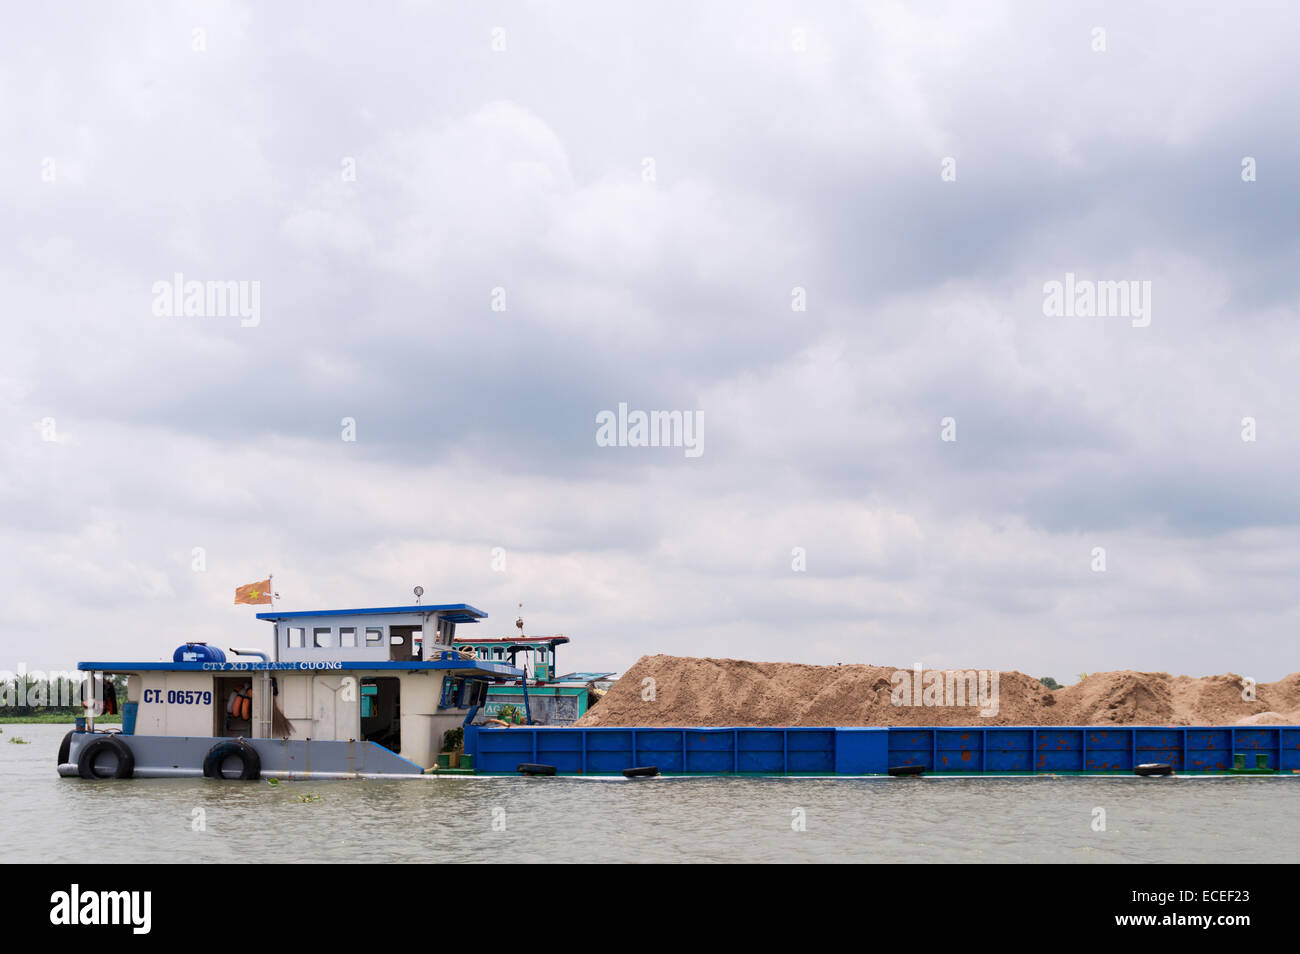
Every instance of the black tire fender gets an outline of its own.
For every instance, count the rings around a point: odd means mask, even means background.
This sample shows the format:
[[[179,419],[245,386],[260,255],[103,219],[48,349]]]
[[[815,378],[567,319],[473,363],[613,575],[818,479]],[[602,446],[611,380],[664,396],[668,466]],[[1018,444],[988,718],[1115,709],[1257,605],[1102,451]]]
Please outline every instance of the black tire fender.
[[[77,761],[78,774],[82,779],[97,780],[110,778],[121,779],[131,778],[134,771],[134,757],[130,748],[116,735],[95,736],[82,748]],[[106,750],[110,750],[117,756],[117,765],[111,774],[102,774],[95,770],[95,760]]]
[[[63,738],[58,749],[57,760],[57,765],[62,765],[68,762],[70,757],[70,742],[75,732],[69,731]]]
[[[1136,775],[1148,777],[1163,776],[1169,776],[1173,774],[1173,769],[1171,764],[1167,763],[1145,763],[1135,766],[1134,771]]]
[[[924,765],[918,764],[909,764],[889,767],[888,774],[895,777],[911,777],[922,776],[925,771]]]
[[[639,766],[623,769],[622,774],[627,778],[644,778],[655,777],[660,774],[657,766]]]
[[[241,770],[237,778],[243,780],[254,780],[260,777],[261,770],[260,757],[254,748],[242,739],[220,742],[212,747],[205,758],[203,766],[204,777],[222,779],[226,778],[220,770],[228,758],[235,757],[240,758]]]
[[[556,775],[556,767],[550,765],[534,763],[520,763],[517,767],[517,772],[530,776],[552,776]]]

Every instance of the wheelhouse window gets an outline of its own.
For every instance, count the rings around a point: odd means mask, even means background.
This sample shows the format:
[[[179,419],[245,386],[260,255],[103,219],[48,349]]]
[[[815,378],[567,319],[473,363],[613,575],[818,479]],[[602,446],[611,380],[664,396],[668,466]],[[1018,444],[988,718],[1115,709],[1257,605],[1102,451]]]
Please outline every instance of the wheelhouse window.
[[[313,633],[313,645],[318,648],[328,648],[333,645],[332,636],[332,629],[328,627],[314,628]]]
[[[339,631],[339,646],[342,648],[353,648],[357,646],[357,635],[355,627],[341,627]]]
[[[287,644],[289,648],[304,648],[305,644],[305,629],[302,627],[290,627],[288,630],[288,642]]]
[[[486,704],[488,692],[488,683],[484,680],[474,680],[471,684],[467,706],[482,706]]]
[[[448,676],[443,682],[439,708],[455,708],[457,703],[457,699],[460,693],[461,680]]]
[[[367,627],[365,630],[365,645],[368,647],[377,647],[383,645],[383,629],[380,627]]]
[[[388,627],[389,637],[389,660],[400,661],[409,660],[417,656],[419,651],[416,641],[421,634],[419,627],[396,625]]]

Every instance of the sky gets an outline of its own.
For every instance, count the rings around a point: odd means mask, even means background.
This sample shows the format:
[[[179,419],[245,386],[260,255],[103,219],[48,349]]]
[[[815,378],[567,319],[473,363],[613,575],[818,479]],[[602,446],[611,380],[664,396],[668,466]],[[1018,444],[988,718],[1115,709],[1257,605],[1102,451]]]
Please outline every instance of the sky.
[[[474,634],[565,633],[560,669],[625,671],[643,654],[1018,670],[1073,683],[1079,673],[1122,669],[1277,678],[1297,669],[1300,475],[1297,47],[1300,13],[1290,4],[787,3],[105,3],[17,7],[0,35],[0,634],[0,670],[71,668],[78,659],[166,659],[180,641],[270,647],[269,626],[232,601],[234,587],[273,574],[284,610],[406,605],[419,584],[427,602],[468,602],[490,613]],[[696,449],[599,441],[597,418],[619,410],[679,412],[698,429]],[[1119,314],[1052,313],[1047,288],[1120,281],[1134,295]],[[175,309],[174,283],[201,282],[196,307]],[[209,283],[245,297],[208,300]]]

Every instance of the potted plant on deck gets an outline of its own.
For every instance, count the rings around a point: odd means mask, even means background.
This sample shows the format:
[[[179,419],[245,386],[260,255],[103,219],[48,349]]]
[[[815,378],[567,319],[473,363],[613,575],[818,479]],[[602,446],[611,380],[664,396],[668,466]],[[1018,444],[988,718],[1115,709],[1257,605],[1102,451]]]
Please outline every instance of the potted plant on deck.
[[[443,738],[442,751],[439,755],[438,762],[440,768],[459,768],[464,742],[464,731],[462,726],[445,731]]]

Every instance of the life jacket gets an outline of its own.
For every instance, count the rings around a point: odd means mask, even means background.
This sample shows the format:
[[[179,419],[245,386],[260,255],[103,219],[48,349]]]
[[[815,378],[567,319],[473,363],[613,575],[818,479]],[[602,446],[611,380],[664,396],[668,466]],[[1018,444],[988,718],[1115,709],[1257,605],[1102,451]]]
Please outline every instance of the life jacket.
[[[245,687],[238,687],[231,694],[228,701],[227,710],[229,716],[236,720],[249,720],[251,716],[251,691]]]
[[[95,714],[100,715],[117,715],[117,706],[116,691],[110,679],[105,678],[101,681],[102,691],[100,705]],[[82,707],[89,710],[95,707],[95,688],[90,679],[82,684]]]

